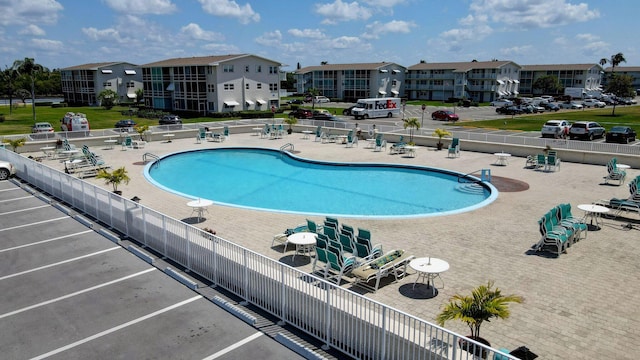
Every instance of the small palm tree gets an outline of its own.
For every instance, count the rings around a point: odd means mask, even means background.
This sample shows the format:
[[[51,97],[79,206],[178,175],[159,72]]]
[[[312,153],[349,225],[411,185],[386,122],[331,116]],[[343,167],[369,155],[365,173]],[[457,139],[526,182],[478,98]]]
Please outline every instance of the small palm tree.
[[[471,331],[471,337],[476,338],[480,336],[480,327],[484,321],[489,322],[491,318],[507,319],[510,315],[508,303],[521,303],[525,300],[520,296],[514,295],[502,295],[501,291],[497,288],[493,289],[494,281],[489,281],[486,286],[484,285],[479,286],[472,290],[471,296],[456,294],[451,298],[449,303],[445,304],[442,311],[436,318],[437,323],[442,326],[449,320],[459,320],[467,324]]]
[[[114,193],[118,193],[118,184],[123,183],[127,184],[131,181],[127,171],[124,166],[114,170],[110,172],[102,168],[95,177],[99,179],[104,179],[106,184],[112,184]]]
[[[452,134],[448,131],[444,129],[440,128],[436,128],[433,133],[434,136],[438,136],[439,140],[437,144],[437,148],[440,149],[443,147],[442,138],[446,136],[452,136]]]
[[[134,128],[139,135],[141,140],[146,140],[143,136],[146,131],[148,131],[149,127],[147,124],[143,124],[145,125],[135,125]]]
[[[18,138],[14,139],[3,139],[3,142],[11,146],[12,150],[17,153],[17,149],[22,146],[26,143],[26,138]]]
[[[420,123],[417,118],[413,117],[412,118],[404,119],[404,127],[405,129],[409,128],[410,138],[409,142],[413,145],[413,133],[414,129],[417,130],[420,128]]]
[[[611,73],[611,80],[613,80],[614,76],[615,67],[624,62],[626,63],[626,59],[622,53],[618,53],[611,56],[610,59],[604,58],[602,58],[599,62],[600,65],[603,66],[608,63],[612,64]],[[612,116],[616,115],[615,114],[616,103],[614,101],[612,108]]]

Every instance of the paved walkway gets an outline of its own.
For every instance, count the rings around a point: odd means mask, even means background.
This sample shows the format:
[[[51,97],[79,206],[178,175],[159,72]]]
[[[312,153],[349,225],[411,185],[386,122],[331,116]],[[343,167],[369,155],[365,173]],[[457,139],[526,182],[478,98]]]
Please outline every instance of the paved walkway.
[[[602,199],[628,196],[628,186],[602,185],[605,167],[563,162],[560,171],[547,173],[524,168],[525,159],[512,157],[507,166],[494,166],[494,154],[466,152],[462,141],[460,158],[447,158],[447,152],[420,147],[414,159],[364,148],[364,141],[354,148],[302,139],[302,134],[285,135],[284,139],[270,140],[251,134],[232,134],[231,138],[222,143],[208,142],[197,144],[194,139],[176,139],[171,142],[151,142],[143,149],[122,151],[119,147],[113,150],[94,149],[113,167],[126,166],[132,178],[130,184],[119,186],[126,198],[138,196],[143,204],[179,219],[189,218],[192,210],[185,204],[190,200],[160,190],[150,185],[142,175],[142,155],[146,152],[162,155],[179,150],[236,146],[254,146],[276,148],[292,142],[299,156],[317,159],[347,161],[405,163],[445,168],[467,173],[489,167],[493,175],[527,182],[530,187],[527,191],[501,193],[495,202],[479,210],[450,216],[400,220],[369,220],[340,218],[346,224],[370,229],[374,243],[382,243],[385,250],[401,248],[417,256],[432,256],[447,260],[452,267],[442,275],[445,285],[434,299],[422,299],[407,295],[406,285],[414,282],[414,274],[396,284],[386,284],[375,295],[353,288],[369,297],[432,322],[444,303],[455,293],[467,293],[474,287],[493,279],[503,293],[524,295],[525,303],[511,305],[511,317],[506,320],[495,320],[482,326],[482,335],[496,347],[515,348],[524,344],[543,359],[635,359],[631,344],[640,343],[640,331],[636,323],[639,318],[640,287],[637,276],[640,269],[637,260],[640,249],[638,224],[631,229],[623,227],[626,221],[606,220],[602,230],[590,232],[587,239],[578,243],[561,256],[533,252],[531,248],[539,239],[537,220],[556,204],[570,202],[575,217],[583,215],[576,205]],[[304,222],[305,216],[256,211],[214,205],[209,207],[206,221],[196,225],[215,229],[218,235],[276,259],[290,262],[291,253],[283,254],[280,247],[270,248],[272,235]],[[461,323],[453,321],[446,324],[448,328],[466,336],[470,331]],[[297,258],[293,265],[310,271],[310,264]],[[629,169],[629,176],[640,175],[640,170]],[[87,179],[93,183],[105,186],[99,179]],[[48,160],[53,166],[61,167],[60,162]]]

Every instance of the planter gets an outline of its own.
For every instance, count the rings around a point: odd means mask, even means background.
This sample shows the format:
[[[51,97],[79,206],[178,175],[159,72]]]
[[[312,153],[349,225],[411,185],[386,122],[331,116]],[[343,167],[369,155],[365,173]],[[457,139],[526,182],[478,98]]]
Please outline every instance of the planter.
[[[461,349],[464,350],[473,355],[481,358],[486,360],[488,353],[486,349],[480,346],[470,342],[468,342],[464,339],[460,339],[458,342]],[[467,338],[490,347],[491,345],[489,341],[481,337],[468,336]]]
[[[120,190],[115,190],[112,192],[118,195],[122,195],[122,191]]]
[[[292,133],[292,129],[287,129],[287,132],[290,136]]]
[[[438,144],[437,142],[437,150],[442,150],[443,148],[443,143],[439,142]]]

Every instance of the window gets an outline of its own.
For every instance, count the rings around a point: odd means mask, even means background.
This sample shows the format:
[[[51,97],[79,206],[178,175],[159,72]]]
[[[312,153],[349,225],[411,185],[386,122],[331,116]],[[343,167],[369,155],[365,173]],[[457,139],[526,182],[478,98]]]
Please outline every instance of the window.
[[[223,72],[228,73],[234,72],[234,65],[223,65]]]
[[[126,88],[133,88],[135,87],[135,83],[132,81],[128,82],[127,82],[126,86],[128,87]]]
[[[207,91],[211,93],[215,92],[215,84],[207,84]]]
[[[224,90],[227,91],[233,91],[234,89],[234,84],[224,84]]]
[[[269,90],[272,91],[277,91],[278,89],[278,84],[276,83],[273,83],[269,84]]]
[[[278,72],[278,67],[276,66],[269,66],[269,74],[277,74]]]
[[[104,82],[103,85],[103,87],[111,87],[111,82]]]
[[[261,65],[257,65],[256,67],[256,71],[257,73],[261,73]]]
[[[249,72],[250,70],[250,69],[249,65],[246,65],[245,68],[245,72]]]
[[[262,89],[262,84],[261,83],[257,83],[256,86],[257,89]]]
[[[393,85],[391,86],[395,86],[393,87],[397,86],[397,80],[393,79],[395,80],[392,80],[391,84]]]
[[[250,84],[249,83],[245,84],[246,91],[247,90],[251,89],[250,88]]]

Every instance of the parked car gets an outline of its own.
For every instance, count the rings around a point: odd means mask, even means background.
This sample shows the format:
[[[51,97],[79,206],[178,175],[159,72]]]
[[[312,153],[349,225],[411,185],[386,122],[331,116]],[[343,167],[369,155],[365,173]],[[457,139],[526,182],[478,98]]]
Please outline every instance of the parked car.
[[[560,108],[565,109],[583,109],[583,106],[580,104],[576,102],[564,102],[560,104]]]
[[[335,117],[327,110],[321,109],[320,109],[313,111],[312,119],[316,120],[328,120],[335,121]]]
[[[12,163],[5,161],[0,161],[0,180],[7,180],[10,176],[15,174],[16,170]]]
[[[117,122],[116,123],[114,127],[117,129],[121,129],[123,131],[128,131],[128,129],[132,128],[137,125],[136,124],[132,119],[123,119],[125,120],[120,120]]]
[[[510,106],[514,104],[513,103],[511,100],[505,99],[499,99],[491,102],[490,105],[496,107]]]
[[[294,100],[289,100],[287,103],[291,105],[292,104],[302,104],[304,103],[303,100],[299,99],[292,99]]]
[[[518,106],[522,113],[529,114],[536,113],[537,111],[535,107],[533,105],[529,104],[523,104]]]
[[[330,101],[330,99],[325,96],[315,96],[313,100],[316,103],[329,103]]]
[[[51,124],[47,122],[36,122],[32,127],[32,133],[42,133],[53,132],[55,131]]]
[[[313,114],[311,110],[299,108],[289,113],[289,115],[294,117],[298,119],[305,119],[312,118]]]
[[[606,105],[605,103],[596,99],[587,99],[583,101],[582,105],[586,107],[604,108]]]
[[[556,112],[560,110],[560,108],[556,103],[550,102],[544,105],[543,105],[546,110],[550,111],[554,111]]]
[[[568,120],[549,120],[542,126],[541,133],[543,138],[547,137],[556,138],[565,138],[569,132],[571,126]]]
[[[449,110],[438,110],[436,111],[435,111],[431,114],[432,120],[447,121],[454,121],[454,122],[459,120],[459,116],[451,111]]]
[[[544,106],[540,105],[532,105],[533,107],[533,112],[536,113],[541,113],[545,112],[546,108]]]
[[[631,128],[627,126],[613,126],[606,134],[606,142],[608,143],[612,142],[619,143],[628,143],[632,142],[636,140],[636,132]]]
[[[168,115],[163,115],[159,120],[159,124],[162,125],[181,124],[182,124],[182,121],[179,116],[170,114]]]
[[[619,105],[632,105],[633,103],[633,101],[631,99],[627,98],[617,98],[616,100]]]
[[[577,138],[593,140],[594,138],[601,137],[605,137],[606,131],[600,124],[596,122],[584,121],[580,121],[573,124],[572,125],[569,131],[569,138],[573,140],[573,139]]]
[[[504,106],[502,107],[496,108],[496,113],[506,115],[513,115],[522,114],[522,110],[519,107],[515,106]]]

